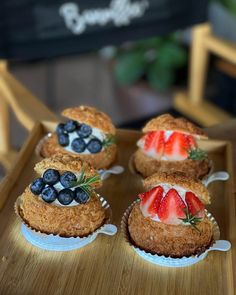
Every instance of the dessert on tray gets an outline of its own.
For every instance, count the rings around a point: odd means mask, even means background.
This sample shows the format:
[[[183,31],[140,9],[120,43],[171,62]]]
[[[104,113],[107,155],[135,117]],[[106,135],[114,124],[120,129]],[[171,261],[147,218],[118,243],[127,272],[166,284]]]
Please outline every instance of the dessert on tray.
[[[147,252],[154,254],[163,255],[174,258],[195,255],[199,255],[211,246],[213,242],[213,225],[206,212],[205,205],[210,203],[210,196],[206,187],[202,184],[200,180],[194,179],[180,172],[168,173],[162,172],[153,175],[144,180],[144,186],[150,189],[143,193],[139,194],[139,201],[134,204],[128,218],[128,231],[132,244]]]
[[[16,202],[18,214],[27,226],[34,230],[38,231],[42,233],[58,235],[64,237],[83,237],[88,235],[93,232],[104,224],[106,219],[105,211],[94,189],[101,186],[101,182],[100,177],[96,171],[87,163],[67,155],[60,155],[44,159],[35,165],[35,170],[38,175],[26,189]]]
[[[133,163],[135,170],[145,177],[147,177],[159,171],[179,171],[186,172],[187,170],[188,175],[195,177],[202,178],[210,172],[210,162],[206,153],[198,147],[197,139],[207,139],[207,135],[198,127],[183,118],[175,118],[168,114],[164,114],[149,121],[142,130],[145,134],[137,143],[138,149],[133,156]]]
[[[65,109],[61,114],[68,119],[65,123],[58,124],[55,132],[43,142],[40,152],[41,156],[45,158],[57,154],[71,155],[78,159],[86,160],[88,162],[96,169],[104,169],[110,166],[115,161],[117,153],[117,147],[115,143],[115,136],[116,130],[110,118],[104,113],[92,107],[85,106],[84,106]]]

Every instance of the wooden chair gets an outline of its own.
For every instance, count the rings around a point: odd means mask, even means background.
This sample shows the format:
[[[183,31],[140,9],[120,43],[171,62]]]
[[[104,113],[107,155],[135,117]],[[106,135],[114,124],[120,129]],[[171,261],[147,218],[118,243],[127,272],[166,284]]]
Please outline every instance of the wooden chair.
[[[57,121],[56,116],[41,102],[37,98],[32,95],[30,91],[25,88],[21,83],[17,81],[14,77],[8,70],[6,61],[0,61],[0,161],[3,165],[6,170],[9,170],[13,163],[18,152],[12,148],[10,143],[9,112],[9,108],[11,108],[16,116],[18,120],[26,129],[30,131],[33,127],[37,121],[43,121],[47,122],[52,121]]]
[[[191,118],[204,126],[208,126],[224,122],[231,118],[229,114],[204,99],[204,92],[209,56],[211,53],[216,55],[221,58],[234,64],[236,64],[236,44],[223,40],[215,36],[212,32],[211,26],[207,22],[207,24],[196,25],[193,29],[190,66],[188,90],[179,92],[175,95],[174,106],[177,110]]]
[[[200,123],[207,126],[223,122],[229,119],[230,115],[210,103],[205,101],[203,97],[209,53],[213,53],[235,64],[236,64],[236,46],[219,39],[212,35],[210,24],[196,25],[193,30],[192,52],[190,68],[190,78],[188,91],[176,93],[174,105],[177,110]],[[19,82],[14,77],[8,70],[6,61],[0,61],[0,161],[7,170],[11,167],[17,153],[11,146],[10,141],[9,114],[9,107],[11,107],[18,120],[29,132],[37,121],[46,122],[53,122],[57,121],[56,116],[28,90]]]

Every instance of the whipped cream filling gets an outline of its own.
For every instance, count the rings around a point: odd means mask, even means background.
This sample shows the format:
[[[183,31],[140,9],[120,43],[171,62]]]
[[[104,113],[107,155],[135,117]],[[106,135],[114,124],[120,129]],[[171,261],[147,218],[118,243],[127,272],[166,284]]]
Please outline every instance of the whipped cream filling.
[[[90,141],[91,138],[95,137],[101,141],[102,143],[106,137],[106,135],[99,129],[94,127],[92,128],[91,126],[92,130],[92,134],[87,138],[83,138],[86,144]],[[69,137],[69,145],[63,148],[66,150],[72,153],[78,154],[71,148],[71,144],[74,139],[79,137],[76,131],[70,133],[68,133]],[[86,148],[81,154],[91,154]],[[103,147],[101,151],[104,149]]]
[[[187,190],[177,185],[173,185],[164,183],[161,183],[152,187],[155,187],[159,185],[163,188],[163,197],[162,201],[166,196],[167,192],[171,189],[175,189],[178,193],[181,198],[187,207],[187,205],[185,199],[185,195],[187,191],[189,192],[190,190]],[[144,217],[148,217],[153,220],[157,222],[161,222],[157,214],[154,216],[151,215],[148,211],[149,206],[152,202],[155,197],[155,193],[153,193],[153,194],[145,204],[143,206],[140,201],[140,209]],[[188,225],[187,223],[181,222],[181,224]]]
[[[70,203],[71,204],[65,205],[61,204],[57,199],[55,201],[50,203],[50,204],[58,206],[67,207],[71,207],[81,205],[74,200]],[[64,190],[64,188],[60,182],[60,181],[53,185],[53,187],[57,190],[58,194],[63,188]],[[77,181],[80,177],[81,173],[73,173],[76,175],[77,179]],[[76,186],[75,186],[71,188],[69,188],[73,191],[78,187],[80,186],[78,185]],[[42,198],[40,199],[46,203]],[[46,187],[49,185],[44,186]],[[41,194],[39,195],[41,196]],[[88,200],[89,202],[89,199]]]

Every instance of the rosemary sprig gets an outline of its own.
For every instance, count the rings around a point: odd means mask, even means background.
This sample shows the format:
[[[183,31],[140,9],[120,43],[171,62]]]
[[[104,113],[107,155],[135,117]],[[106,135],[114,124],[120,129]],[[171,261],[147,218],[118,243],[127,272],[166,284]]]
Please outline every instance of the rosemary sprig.
[[[110,146],[116,142],[115,136],[111,135],[108,136],[104,139],[102,143],[103,147],[107,147]]]
[[[208,158],[208,157],[207,153],[199,148],[195,148],[193,149],[189,149],[188,152],[188,158],[194,160],[203,160]]]
[[[99,175],[95,175],[90,177],[86,177],[84,170],[82,170],[80,177],[77,181],[73,183],[73,186],[75,186],[79,187],[83,190],[89,195],[94,189],[92,185],[99,181],[100,180],[100,176]]]
[[[196,215],[191,214],[188,209],[184,209],[184,213],[186,214],[185,218],[178,218],[181,220],[185,223],[191,224],[190,225],[195,229],[199,232],[201,231],[197,228],[196,224],[202,220],[202,218],[201,217],[197,217],[197,214],[200,212],[198,211],[194,214]]]

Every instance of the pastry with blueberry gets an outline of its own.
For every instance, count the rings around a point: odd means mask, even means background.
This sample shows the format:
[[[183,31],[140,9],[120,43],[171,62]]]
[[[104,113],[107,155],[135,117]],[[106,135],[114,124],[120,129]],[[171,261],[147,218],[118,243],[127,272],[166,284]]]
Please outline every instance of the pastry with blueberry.
[[[57,124],[56,132],[52,134],[42,146],[40,153],[43,157],[49,157],[55,154],[60,154],[71,155],[76,158],[84,160],[88,162],[96,169],[106,169],[115,161],[117,153],[117,146],[115,142],[115,138],[116,130],[110,118],[104,113],[92,107],[84,106],[65,109],[61,114],[68,119],[65,123]]]
[[[23,194],[19,197],[20,203],[18,212],[20,216],[29,227],[42,233],[58,235],[65,237],[83,237],[93,232],[104,224],[105,220],[105,210],[102,206],[97,194],[94,189],[101,187],[101,180],[99,175],[90,164],[74,158],[68,155],[60,155],[45,159],[35,165],[35,169],[37,176],[25,190]]]
[[[147,252],[154,254],[176,257],[199,255],[211,246],[214,240],[213,233],[213,224],[205,209],[205,205],[210,203],[210,197],[209,192],[199,179],[194,179],[180,172],[168,173],[157,173],[149,177],[144,180],[144,185],[147,190],[146,192],[139,194],[139,198],[131,210],[128,219],[128,231],[131,239],[131,243]]]
[[[206,139],[208,138],[203,130],[187,120],[183,118],[175,118],[169,114],[164,114],[149,121],[142,130],[144,134],[137,142],[138,149],[133,156],[133,165],[136,171],[144,177],[148,177],[157,172],[168,171],[175,171],[186,172],[187,170],[188,175],[202,179],[206,175],[208,174],[211,168],[211,163],[206,152],[199,147],[199,140]]]

